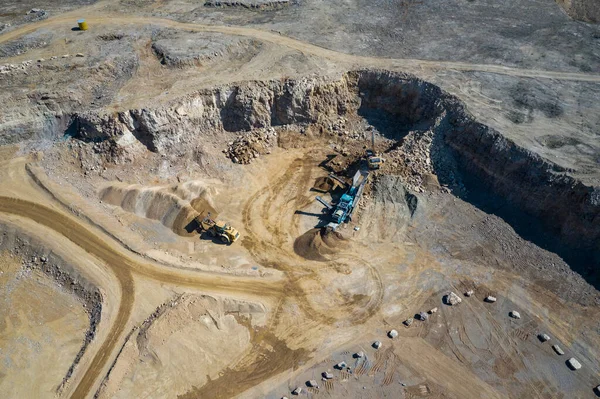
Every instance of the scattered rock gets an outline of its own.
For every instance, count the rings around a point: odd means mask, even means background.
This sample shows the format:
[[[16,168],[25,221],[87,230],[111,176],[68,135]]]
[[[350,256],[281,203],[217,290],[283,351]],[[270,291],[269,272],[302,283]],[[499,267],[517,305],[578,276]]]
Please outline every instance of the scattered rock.
[[[429,314],[433,314],[437,312],[438,310],[438,308],[436,307],[428,311]]]
[[[453,292],[450,292],[445,298],[445,302],[449,305],[453,306],[461,303],[463,301],[462,300],[458,295]]]
[[[329,379],[333,379],[333,374],[332,374],[328,372],[323,372],[322,375],[323,378],[329,380]]]
[[[261,128],[240,134],[232,143],[231,141],[226,152],[226,156],[231,159],[234,163],[248,164],[258,157],[262,154],[270,153],[270,149],[276,145],[277,141],[277,132],[272,128]]]
[[[515,311],[511,311],[510,313],[509,311],[509,316],[512,318],[516,319],[520,319],[521,317],[519,312]]]
[[[412,318],[410,318],[406,320],[402,323],[404,324],[408,327],[409,326],[413,323],[414,319]]]
[[[578,361],[574,358],[569,358],[566,363],[572,370],[577,370],[581,369],[582,366],[579,361]]]
[[[397,331],[393,329],[388,332],[388,337],[392,338],[393,339],[397,337],[398,336],[398,332]]]
[[[497,298],[493,296],[487,296],[485,299],[485,301],[489,303],[493,303],[497,301]]]
[[[424,312],[420,312],[419,314],[419,318],[421,321],[425,321],[428,320],[428,314]]]
[[[545,342],[549,340],[550,340],[550,336],[546,334],[540,334],[539,333],[538,338],[541,342]]]
[[[559,355],[564,355],[564,351],[559,347],[560,346],[556,344],[552,346],[552,349]]]
[[[383,344],[379,341],[375,341],[372,345],[374,349],[380,349],[382,345]]]

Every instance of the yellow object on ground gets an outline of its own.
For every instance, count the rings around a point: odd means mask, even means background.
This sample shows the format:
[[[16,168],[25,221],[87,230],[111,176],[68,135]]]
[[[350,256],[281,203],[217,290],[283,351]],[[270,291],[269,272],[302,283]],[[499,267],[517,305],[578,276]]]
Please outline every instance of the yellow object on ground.
[[[81,19],[77,21],[79,29],[84,31],[87,30],[88,30],[88,26],[87,22],[83,19]]]

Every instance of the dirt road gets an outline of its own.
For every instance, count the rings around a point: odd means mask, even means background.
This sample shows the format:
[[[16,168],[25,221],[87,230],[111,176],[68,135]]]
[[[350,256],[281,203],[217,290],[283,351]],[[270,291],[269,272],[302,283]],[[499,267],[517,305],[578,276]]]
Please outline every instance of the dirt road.
[[[247,233],[244,246],[261,262],[284,271],[287,278],[283,280],[265,280],[254,278],[215,274],[193,270],[184,270],[153,263],[129,250],[120,242],[92,224],[63,212],[41,204],[45,197],[38,197],[38,185],[27,172],[27,162],[23,157],[4,166],[5,184],[14,187],[15,179],[29,183],[7,193],[12,197],[0,196],[0,212],[26,218],[52,229],[107,265],[118,279],[122,296],[115,320],[100,348],[94,355],[89,367],[74,382],[78,384],[71,395],[76,398],[87,397],[111,360],[136,309],[134,294],[136,278],[141,277],[177,287],[188,287],[205,292],[229,295],[234,294],[272,300],[279,303],[283,297],[292,300],[315,325],[327,326],[341,320],[352,325],[362,324],[380,309],[383,292],[381,279],[377,271],[366,261],[355,254],[345,253],[345,262],[365,271],[366,281],[349,276],[346,284],[359,289],[364,286],[368,291],[365,295],[349,296],[343,293],[348,287],[342,286],[328,294],[322,293],[327,282],[321,280],[324,274],[339,281],[347,281],[336,272],[332,264],[320,262],[308,262],[294,253],[294,239],[304,231],[295,210],[304,208],[313,201],[308,193],[314,179],[320,172],[318,158],[303,156],[282,160],[283,175],[272,177],[265,187],[257,188],[244,204],[244,222]],[[273,315],[275,323],[281,312],[279,308]],[[318,299],[312,298],[319,292]]]
[[[42,205],[20,199],[5,197],[0,197],[0,212],[8,213],[27,218],[50,228],[69,239],[77,245],[96,257],[104,261],[111,269],[117,277],[123,293],[117,316],[106,339],[92,361],[73,393],[72,398],[85,398],[104,368],[123,332],[131,314],[134,298],[134,285],[132,273],[161,281],[183,286],[190,286],[210,292],[227,293],[238,292],[263,296],[273,296],[281,294],[281,288],[271,283],[266,283],[254,279],[193,273],[187,273],[176,270],[161,270],[157,267],[136,260],[86,228],[73,218]]]
[[[168,19],[155,17],[133,16],[124,17],[118,14],[107,13],[101,10],[102,1],[92,6],[81,9],[20,27],[4,34],[0,35],[0,44],[9,41],[42,28],[61,26],[72,22],[77,19],[74,15],[80,15],[84,12],[95,15],[86,19],[90,25],[117,24],[155,25],[197,32],[214,32],[247,37],[275,44],[336,62],[349,64],[354,67],[370,67],[392,69],[414,69],[418,68],[451,70],[475,72],[483,72],[522,77],[591,82],[600,82],[600,75],[594,74],[514,68],[497,65],[475,64],[450,61],[437,61],[413,59],[394,59],[358,56],[343,53],[321,47],[273,32],[265,31],[259,29],[236,26],[220,26],[189,23],[183,23]]]

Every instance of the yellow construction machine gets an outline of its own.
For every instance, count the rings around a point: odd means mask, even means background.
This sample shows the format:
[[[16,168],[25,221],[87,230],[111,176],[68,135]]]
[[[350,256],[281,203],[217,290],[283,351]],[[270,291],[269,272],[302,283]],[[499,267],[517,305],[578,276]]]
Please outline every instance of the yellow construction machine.
[[[228,224],[222,221],[215,221],[210,218],[210,212],[208,216],[203,219],[196,218],[198,225],[198,231],[200,234],[205,230],[209,236],[214,237],[218,237],[222,243],[226,244],[230,244],[235,242],[240,236],[239,232]]]

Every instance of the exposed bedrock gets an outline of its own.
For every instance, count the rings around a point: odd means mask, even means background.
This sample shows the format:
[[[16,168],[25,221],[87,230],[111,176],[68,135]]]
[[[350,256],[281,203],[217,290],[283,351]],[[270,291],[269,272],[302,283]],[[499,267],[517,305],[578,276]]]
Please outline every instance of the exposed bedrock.
[[[525,238],[562,256],[570,263],[579,265],[577,271],[590,273],[600,262],[600,187],[589,186],[571,176],[570,172],[517,145],[493,129],[478,122],[467,112],[463,103],[437,86],[410,75],[377,70],[350,71],[340,78],[318,77],[293,80],[254,81],[202,90],[154,109],[136,109],[107,114],[87,112],[74,115],[71,131],[76,131],[75,136],[85,141],[108,141],[117,145],[139,141],[151,151],[166,154],[172,151],[180,152],[192,147],[204,135],[221,131],[240,132],[271,126],[316,124],[340,116],[359,115],[387,138],[401,143],[407,132],[432,132],[431,158],[432,168],[442,184],[447,184],[458,195],[491,213],[501,215]]]

